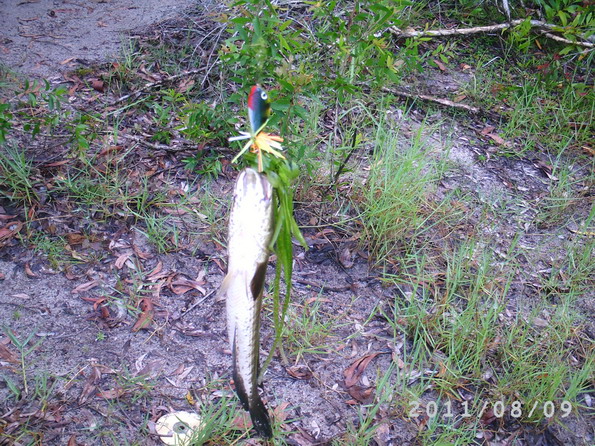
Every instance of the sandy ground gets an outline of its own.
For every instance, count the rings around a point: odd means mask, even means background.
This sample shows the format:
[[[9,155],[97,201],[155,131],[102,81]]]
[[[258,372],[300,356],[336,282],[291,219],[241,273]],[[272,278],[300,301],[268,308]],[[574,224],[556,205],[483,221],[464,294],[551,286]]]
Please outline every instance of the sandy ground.
[[[0,61],[15,71],[37,77],[50,77],[63,70],[78,65],[89,65],[118,55],[125,35],[179,14],[185,9],[198,2],[190,0],[102,0],[78,1],[35,0],[0,0]]]

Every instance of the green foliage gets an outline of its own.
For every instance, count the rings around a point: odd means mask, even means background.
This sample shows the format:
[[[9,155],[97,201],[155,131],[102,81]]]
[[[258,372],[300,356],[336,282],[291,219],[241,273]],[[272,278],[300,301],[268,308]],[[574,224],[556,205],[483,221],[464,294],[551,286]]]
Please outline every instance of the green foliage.
[[[0,152],[0,195],[3,195],[12,200],[21,200],[30,206],[37,198],[33,181],[33,169],[31,161],[27,159],[26,155],[24,151],[12,146],[4,146]]]
[[[12,126],[13,115],[10,111],[10,105],[5,103],[0,103],[0,145],[6,141],[6,137]]]
[[[199,143],[204,143],[227,144],[226,140],[233,129],[233,125],[237,122],[237,118],[233,118],[226,115],[222,110],[213,108],[203,102],[197,103],[188,103],[181,109],[179,118],[183,121],[184,125],[180,129],[183,134]]]

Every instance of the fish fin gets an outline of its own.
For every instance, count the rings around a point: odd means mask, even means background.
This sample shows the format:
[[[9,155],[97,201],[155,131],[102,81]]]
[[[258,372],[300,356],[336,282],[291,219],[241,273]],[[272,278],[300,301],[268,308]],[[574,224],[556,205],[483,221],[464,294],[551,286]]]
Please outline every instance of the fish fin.
[[[233,280],[233,275],[229,272],[225,277],[221,284],[219,289],[215,297],[215,300],[218,301],[224,300],[227,293],[229,287]]]
[[[254,274],[250,282],[250,288],[252,296],[254,300],[258,299],[261,295],[263,290],[266,274],[267,261],[259,263]]]
[[[250,407],[249,400],[245,384],[238,370],[237,363],[237,359],[236,336],[234,332],[233,346],[232,351],[232,374],[234,382],[236,392],[240,400],[244,410],[249,411]]]
[[[267,409],[263,402],[258,394],[256,394],[254,400],[253,400],[249,410],[251,418],[253,425],[257,432],[261,437],[267,438],[271,438],[273,435],[269,414]]]

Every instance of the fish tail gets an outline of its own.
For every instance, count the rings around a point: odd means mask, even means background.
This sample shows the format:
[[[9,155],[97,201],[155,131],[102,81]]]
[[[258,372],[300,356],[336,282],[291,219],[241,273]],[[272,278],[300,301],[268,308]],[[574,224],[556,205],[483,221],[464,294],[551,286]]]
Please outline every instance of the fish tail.
[[[264,438],[271,438],[273,434],[269,415],[267,409],[262,400],[255,390],[250,397],[248,394],[245,383],[239,372],[236,360],[235,336],[234,339],[232,374],[236,392],[245,411],[249,411],[253,425],[259,435]]]
[[[256,394],[253,399],[251,403],[249,411],[253,425],[260,436],[264,438],[271,438],[273,435],[269,414],[267,409],[263,402],[258,394]]]

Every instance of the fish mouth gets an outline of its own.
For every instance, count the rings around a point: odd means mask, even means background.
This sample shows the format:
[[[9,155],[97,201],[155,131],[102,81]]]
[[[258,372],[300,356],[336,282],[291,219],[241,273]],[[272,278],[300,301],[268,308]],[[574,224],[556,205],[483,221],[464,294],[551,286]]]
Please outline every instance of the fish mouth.
[[[235,193],[236,197],[263,197],[261,198],[268,201],[272,200],[272,186],[266,177],[259,173],[255,169],[247,168],[241,172],[236,184],[237,184]]]

